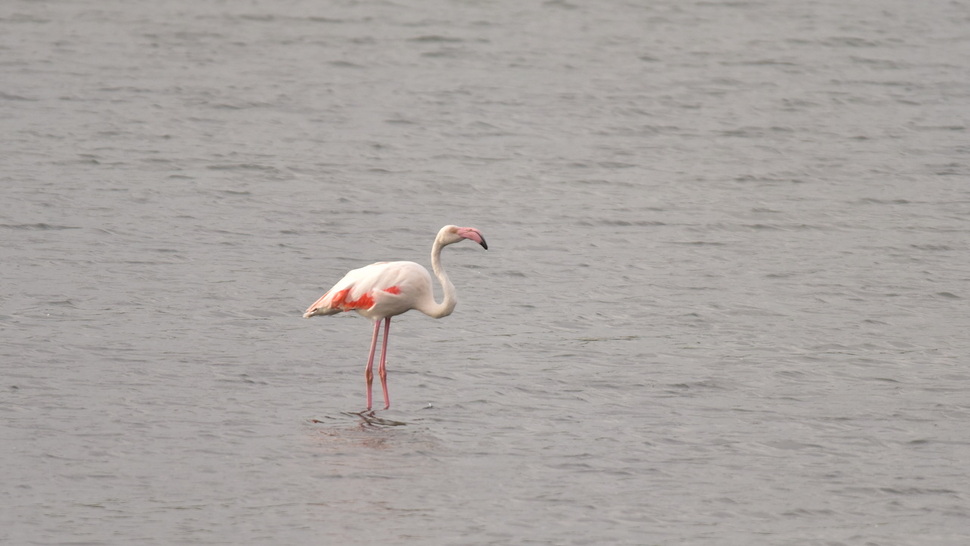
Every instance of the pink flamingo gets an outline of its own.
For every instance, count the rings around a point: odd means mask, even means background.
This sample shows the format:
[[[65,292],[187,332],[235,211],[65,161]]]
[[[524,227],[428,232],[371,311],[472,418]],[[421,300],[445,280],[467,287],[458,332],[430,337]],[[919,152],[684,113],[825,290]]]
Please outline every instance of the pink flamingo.
[[[378,371],[381,381],[386,411],[390,406],[386,377],[386,356],[390,321],[392,317],[414,309],[434,318],[440,318],[452,314],[457,302],[455,288],[440,264],[440,254],[443,247],[467,239],[474,241],[487,250],[487,245],[481,233],[475,228],[450,225],[442,227],[434,241],[431,256],[432,268],[443,289],[444,298],[442,303],[437,303],[434,298],[431,276],[425,267],[411,261],[379,262],[349,272],[327,292],[305,311],[304,319],[319,315],[330,315],[352,310],[374,321],[374,329],[365,371],[367,402],[367,410],[371,410],[372,402],[373,364],[381,319],[385,320],[384,334]]]

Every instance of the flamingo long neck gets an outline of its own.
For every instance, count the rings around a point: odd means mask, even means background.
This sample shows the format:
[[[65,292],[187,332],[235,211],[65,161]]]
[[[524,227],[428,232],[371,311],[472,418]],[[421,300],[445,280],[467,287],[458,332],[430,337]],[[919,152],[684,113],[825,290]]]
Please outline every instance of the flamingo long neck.
[[[441,318],[450,315],[453,311],[457,302],[455,288],[441,264],[440,257],[441,251],[444,246],[439,236],[435,241],[431,254],[432,268],[435,275],[442,286],[444,300],[440,304],[433,300],[432,294],[432,301],[425,313],[434,318]]]

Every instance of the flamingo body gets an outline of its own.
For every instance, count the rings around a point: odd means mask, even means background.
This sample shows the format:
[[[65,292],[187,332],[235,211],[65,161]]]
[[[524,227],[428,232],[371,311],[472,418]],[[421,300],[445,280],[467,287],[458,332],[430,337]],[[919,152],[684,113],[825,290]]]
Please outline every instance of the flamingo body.
[[[350,271],[304,313],[305,318],[320,315],[330,315],[346,311],[354,311],[363,316],[374,320],[399,315],[413,308],[420,309],[418,305],[429,300],[433,303],[431,276],[426,268],[414,262],[404,261],[380,262]]]
[[[367,403],[367,410],[371,410],[372,402],[371,388],[373,376],[373,362],[382,319],[385,325],[379,369],[386,410],[390,405],[386,379],[386,358],[389,329],[391,317],[415,309],[434,318],[440,318],[451,314],[457,302],[454,285],[450,281],[440,263],[440,252],[444,246],[468,239],[478,243],[487,250],[487,244],[478,229],[450,225],[442,228],[436,237],[432,250],[432,269],[441,284],[444,298],[441,303],[435,302],[431,275],[426,268],[417,263],[408,261],[380,262],[350,271],[304,312],[304,319],[319,315],[331,315],[347,311],[353,311],[374,321],[374,328],[367,365],[365,371]]]

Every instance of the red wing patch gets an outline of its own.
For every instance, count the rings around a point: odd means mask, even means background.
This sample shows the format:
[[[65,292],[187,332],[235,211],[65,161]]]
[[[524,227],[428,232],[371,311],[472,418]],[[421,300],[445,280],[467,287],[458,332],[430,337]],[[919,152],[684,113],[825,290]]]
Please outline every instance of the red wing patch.
[[[383,290],[385,292],[396,295],[401,293],[400,287],[396,286],[392,286]]]
[[[336,293],[331,301],[330,306],[334,308],[338,308],[342,310],[367,309],[372,308],[375,302],[373,298],[368,294],[362,294],[357,300],[347,300],[351,289],[345,289]]]

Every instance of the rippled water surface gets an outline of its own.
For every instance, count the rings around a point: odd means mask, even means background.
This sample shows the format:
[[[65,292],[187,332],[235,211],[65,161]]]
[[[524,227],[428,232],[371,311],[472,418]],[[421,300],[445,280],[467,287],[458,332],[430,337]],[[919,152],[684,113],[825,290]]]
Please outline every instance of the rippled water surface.
[[[7,544],[795,544],[961,545],[970,542],[970,272],[970,31],[970,9],[964,1],[838,1],[339,1],[153,2],[9,0],[0,7],[0,281],[0,542]],[[461,300],[453,316],[437,321],[416,313],[394,319],[389,362],[392,407],[373,426],[351,414],[364,408],[363,368],[371,330],[369,321],[348,315],[303,320],[300,313],[347,270],[378,260],[408,259],[426,263],[436,229],[448,223],[478,227],[489,241],[488,253],[469,243],[446,248],[444,260]]]

